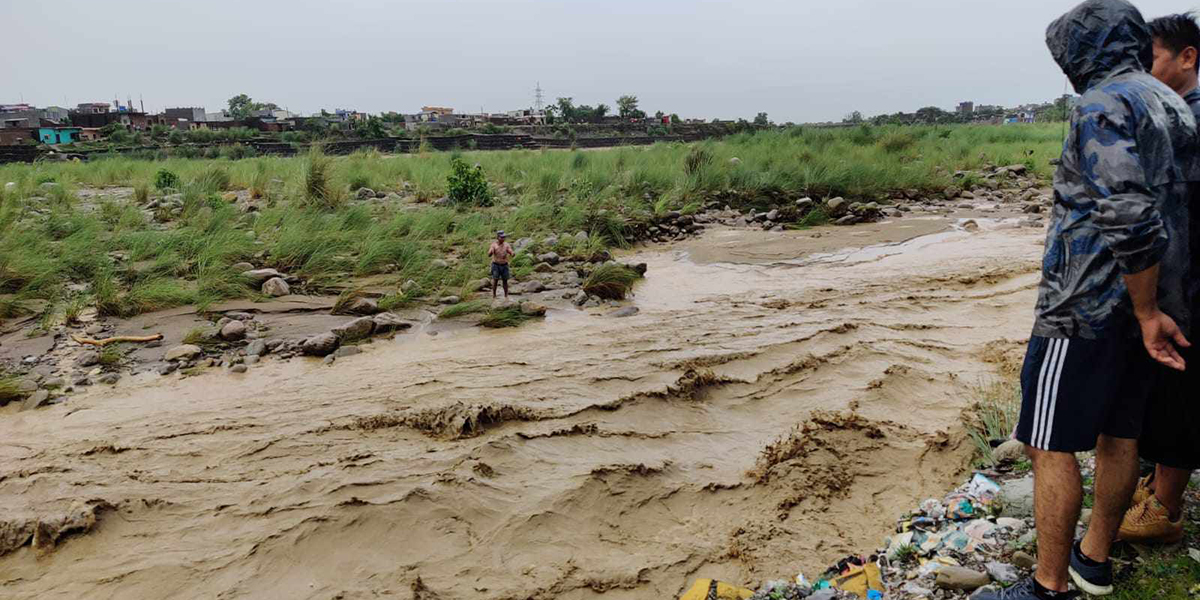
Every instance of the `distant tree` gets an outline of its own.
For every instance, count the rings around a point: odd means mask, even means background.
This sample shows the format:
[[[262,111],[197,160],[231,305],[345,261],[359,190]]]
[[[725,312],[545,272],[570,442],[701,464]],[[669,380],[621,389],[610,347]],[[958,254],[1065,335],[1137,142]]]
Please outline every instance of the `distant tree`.
[[[571,97],[559,97],[556,101],[558,116],[565,122],[572,122],[576,120],[576,110]]]
[[[603,103],[599,103],[595,108],[593,112],[595,122],[602,122],[611,110],[609,106]]]
[[[769,125],[769,121],[768,116],[766,112],[759,112],[753,121],[755,125]]]
[[[670,114],[670,119],[672,123],[677,123],[681,122],[681,121],[680,117],[675,113]]]
[[[860,111],[854,111],[842,119],[844,123],[858,124],[864,122],[864,117]]]
[[[364,121],[359,121],[355,127],[355,134],[359,137],[365,139],[378,139],[387,137],[387,133],[383,119],[373,117],[369,117]]]
[[[637,118],[637,113],[644,115],[638,108],[639,99],[633,95],[623,95],[616,100],[619,116],[623,118]]]
[[[247,94],[240,94],[229,99],[227,103],[230,116],[235,119],[244,119],[248,117],[252,111],[256,109],[254,101]]]

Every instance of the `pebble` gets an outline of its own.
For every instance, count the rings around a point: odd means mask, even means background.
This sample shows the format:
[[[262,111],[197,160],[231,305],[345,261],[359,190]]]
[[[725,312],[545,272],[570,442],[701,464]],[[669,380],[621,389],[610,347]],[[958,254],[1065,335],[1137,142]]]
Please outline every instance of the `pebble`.
[[[94,350],[87,350],[77,356],[75,360],[75,365],[78,367],[89,367],[98,364],[100,357],[98,352]]]
[[[86,328],[85,333],[93,336],[98,335],[103,333],[105,329],[103,325],[96,324],[90,326]]]
[[[249,368],[244,364],[237,364],[230,367],[230,373],[245,373]]]
[[[120,374],[114,373],[108,373],[99,377],[97,381],[102,384],[109,385],[113,385],[117,383],[121,378]]]
[[[178,364],[174,362],[168,362],[158,367],[157,371],[160,375],[165,376],[170,374],[178,369]]]
[[[326,356],[323,360],[323,364],[328,365],[332,365],[335,361],[336,360],[335,356],[331,354],[331,355]]]
[[[953,590],[971,591],[988,584],[991,580],[988,574],[963,567],[949,566],[942,566],[937,573],[936,584],[937,588]]]
[[[1037,563],[1036,558],[1024,551],[1015,551],[1011,559],[1013,564],[1017,567],[1023,569],[1031,569],[1035,567]]]
[[[254,340],[247,345],[246,352],[247,356],[259,356],[267,354],[269,352],[267,343],[263,340]]]

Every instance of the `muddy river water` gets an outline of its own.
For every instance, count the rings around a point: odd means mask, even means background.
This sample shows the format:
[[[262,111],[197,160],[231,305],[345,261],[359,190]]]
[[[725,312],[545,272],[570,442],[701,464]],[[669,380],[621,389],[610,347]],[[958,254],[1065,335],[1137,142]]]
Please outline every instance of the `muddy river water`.
[[[905,225],[783,233],[717,229],[694,241],[636,252],[650,270],[636,291],[637,316],[616,319],[567,309],[516,330],[413,331],[328,367],[315,360],[267,361],[241,377],[217,370],[191,379],[135,377],[46,409],[5,415],[0,421],[0,500],[8,514],[50,514],[83,502],[104,503],[92,531],[66,538],[50,553],[25,546],[0,558],[0,598],[440,598],[672,598],[699,575],[755,585],[765,579],[817,573],[846,554],[876,547],[899,513],[955,484],[972,452],[961,422],[973,388],[996,376],[995,352],[1018,350],[1030,327],[1043,231],[1037,228],[985,227],[970,232],[912,220]]]

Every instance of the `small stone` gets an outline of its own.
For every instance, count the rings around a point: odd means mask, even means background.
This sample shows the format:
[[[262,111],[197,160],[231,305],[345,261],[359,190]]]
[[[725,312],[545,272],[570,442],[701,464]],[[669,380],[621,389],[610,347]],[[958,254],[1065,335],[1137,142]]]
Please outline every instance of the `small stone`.
[[[108,373],[99,377],[97,380],[99,383],[107,385],[114,385],[120,380],[121,376],[116,373]]]
[[[941,589],[968,591],[972,591],[991,582],[990,577],[985,573],[962,567],[952,566],[943,566],[938,570],[935,585]]]
[[[454,295],[450,295],[439,298],[439,303],[445,305],[452,305],[461,303],[461,297]]]
[[[244,364],[236,364],[229,368],[231,373],[245,373],[249,368]]]
[[[557,265],[561,261],[561,257],[557,253],[553,252],[547,252],[537,256],[537,260],[543,263],[547,263],[551,265]]]
[[[575,234],[574,238],[578,242],[584,242],[588,241],[589,237],[588,233],[585,231],[580,231]]]
[[[847,215],[842,217],[841,217],[835,221],[835,225],[845,226],[846,225],[852,225],[857,223],[860,221],[860,217],[853,215]]]
[[[245,338],[247,330],[246,326],[243,322],[235,320],[231,320],[221,328],[220,334],[221,338],[227,341],[237,341]]]
[[[589,296],[586,292],[582,291],[577,292],[572,300],[574,305],[582,307],[589,301]]]
[[[521,313],[526,316],[540,317],[545,315],[547,310],[546,307],[529,301],[520,303]]]
[[[244,365],[252,365],[256,364],[261,360],[259,355],[252,355],[244,357]]]
[[[534,266],[534,271],[540,273],[548,273],[554,271],[554,267],[550,263],[546,262],[541,262]]]
[[[335,357],[340,358],[357,355],[362,353],[360,348],[356,346],[345,346],[339,348],[334,354]]]
[[[75,378],[72,383],[74,387],[81,387],[90,386],[91,384],[90,378],[86,375],[82,375]]]
[[[233,264],[230,268],[234,271],[240,272],[244,274],[249,271],[253,271],[255,266],[250,263],[246,262],[240,262]]]
[[[38,390],[38,386],[37,382],[31,379],[22,379],[18,381],[17,386],[18,391],[22,393],[32,393]]]
[[[837,197],[826,200],[825,204],[827,209],[831,210],[831,213],[836,214],[845,210],[848,209],[849,203],[848,201],[841,197]]]
[[[202,353],[202,349],[196,345],[185,344],[169,349],[164,356],[164,360],[169,361],[194,358]]]
[[[169,362],[159,366],[157,370],[161,376],[165,376],[170,374],[178,369],[178,364],[174,362]]]
[[[407,293],[414,290],[418,287],[418,283],[412,279],[408,279],[400,288],[401,292]]]
[[[262,286],[262,293],[271,297],[278,297],[285,296],[290,294],[290,287],[284,279],[279,277],[275,277],[264,282]]]
[[[1027,570],[1031,569],[1036,566],[1037,562],[1035,557],[1023,551],[1017,551],[1013,553],[1011,560],[1016,567]]]
[[[102,325],[98,324],[94,324],[86,328],[85,333],[92,336],[99,335],[103,333],[106,328]]]
[[[363,187],[358,189],[356,194],[356,198],[360,200],[370,199],[375,197],[375,191],[367,187]]]
[[[532,280],[517,285],[512,288],[512,293],[520,295],[530,294],[542,292],[546,289],[545,285],[540,281]]]
[[[993,460],[998,463],[1015,462],[1025,458],[1025,444],[1015,439],[1009,439],[995,448],[992,452]]]
[[[322,361],[324,365],[331,365],[335,363],[336,357],[331,354],[327,356]]]
[[[635,306],[629,306],[617,310],[609,314],[610,317],[619,318],[629,317],[635,315],[639,313],[639,308]]]
[[[82,368],[92,366],[98,364],[100,356],[98,352],[93,350],[86,350],[77,356],[74,362],[75,366]]]
[[[65,379],[61,377],[55,377],[47,379],[42,383],[42,387],[49,390],[58,389],[64,387],[66,383]]]
[[[432,267],[436,268],[443,269],[449,268],[449,262],[443,259],[435,259],[430,262]]]

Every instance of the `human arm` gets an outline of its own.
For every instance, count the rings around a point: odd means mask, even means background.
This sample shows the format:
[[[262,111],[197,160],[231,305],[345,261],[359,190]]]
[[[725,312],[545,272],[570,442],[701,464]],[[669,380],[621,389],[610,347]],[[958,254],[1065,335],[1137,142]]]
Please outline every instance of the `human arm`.
[[[1140,327],[1145,348],[1152,358],[1166,366],[1181,371],[1186,368],[1186,363],[1175,346],[1186,348],[1191,345],[1172,318],[1160,310],[1157,301],[1157,291],[1159,267],[1156,265],[1139,273],[1123,275],[1134,306],[1134,312]]]
[[[489,247],[489,248],[487,252],[487,256],[492,257],[495,255],[497,248],[496,246],[493,242]]]

